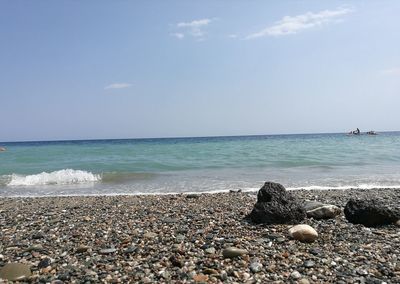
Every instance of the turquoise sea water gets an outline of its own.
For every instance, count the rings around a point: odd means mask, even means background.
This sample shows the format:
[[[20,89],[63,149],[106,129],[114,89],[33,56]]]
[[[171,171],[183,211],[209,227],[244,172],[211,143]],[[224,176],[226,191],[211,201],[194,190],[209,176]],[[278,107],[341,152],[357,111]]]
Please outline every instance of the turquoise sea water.
[[[114,140],[0,143],[7,150],[0,153],[0,196],[76,195],[99,194],[124,194],[221,191],[233,189],[253,190],[258,188],[267,180],[279,182],[288,188],[344,188],[400,187],[400,132],[388,132],[373,136],[366,135],[350,136],[343,134],[321,134],[218,137]]]

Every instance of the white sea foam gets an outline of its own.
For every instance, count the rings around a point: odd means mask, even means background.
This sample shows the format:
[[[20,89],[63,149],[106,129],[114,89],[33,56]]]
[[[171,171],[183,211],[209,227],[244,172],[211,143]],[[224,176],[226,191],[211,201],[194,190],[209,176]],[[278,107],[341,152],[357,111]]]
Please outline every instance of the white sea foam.
[[[90,172],[78,170],[68,169],[64,169],[62,170],[56,171],[48,173],[47,172],[43,172],[39,174],[31,175],[24,175],[12,174],[10,180],[7,185],[10,186],[26,186],[49,185],[61,185],[72,184],[91,183],[96,182],[101,180],[101,176]]]
[[[360,184],[356,185],[336,186],[319,186],[315,185],[311,186],[288,187],[287,189],[290,190],[302,190],[300,189],[309,190],[341,190],[358,189],[362,190],[363,189],[384,189],[388,188],[395,189],[400,189],[400,184],[396,185],[392,185],[378,184],[370,183],[372,184]]]

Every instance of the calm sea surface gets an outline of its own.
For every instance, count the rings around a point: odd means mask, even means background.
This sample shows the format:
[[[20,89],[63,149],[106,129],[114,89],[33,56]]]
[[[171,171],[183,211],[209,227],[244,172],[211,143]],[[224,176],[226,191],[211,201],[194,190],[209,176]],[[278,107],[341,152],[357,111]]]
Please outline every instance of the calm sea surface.
[[[373,136],[364,135],[356,136],[348,136],[344,134],[321,134],[254,136],[186,138],[113,140],[1,143],[7,150],[0,153],[0,196],[84,195],[91,194],[122,194],[223,191],[233,189],[253,190],[259,188],[267,180],[281,183],[287,188],[342,188],[400,187],[400,132],[388,132]]]

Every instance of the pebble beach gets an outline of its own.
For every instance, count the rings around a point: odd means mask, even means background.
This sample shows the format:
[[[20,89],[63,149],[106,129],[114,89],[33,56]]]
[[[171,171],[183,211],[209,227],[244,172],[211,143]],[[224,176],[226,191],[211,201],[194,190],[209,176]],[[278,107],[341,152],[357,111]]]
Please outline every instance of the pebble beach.
[[[292,225],[255,225],[246,218],[256,201],[256,192],[230,192],[230,193],[115,196],[97,196],[18,198],[0,198],[0,268],[9,263],[22,263],[30,266],[31,274],[22,281],[39,283],[251,283],[400,283],[400,227],[396,225],[370,228],[349,223],[342,213],[334,219],[320,220],[309,218],[301,223],[311,225],[318,233],[318,239],[312,243],[305,243],[291,239],[287,234]],[[392,206],[399,207],[400,189],[352,190],[300,190],[290,191],[300,200],[313,200],[336,205],[343,209],[349,198],[380,198]],[[233,246],[240,252],[237,257],[226,257]]]

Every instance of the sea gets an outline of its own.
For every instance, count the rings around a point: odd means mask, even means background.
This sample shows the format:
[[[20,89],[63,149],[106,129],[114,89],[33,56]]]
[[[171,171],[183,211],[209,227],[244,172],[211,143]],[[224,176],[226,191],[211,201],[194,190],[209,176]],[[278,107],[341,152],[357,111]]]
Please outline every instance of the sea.
[[[14,142],[0,143],[7,150],[0,153],[0,197],[25,196],[52,196],[146,194],[157,194],[211,192],[220,192],[232,190],[257,191],[266,180],[280,183],[288,189],[339,189],[400,188],[400,132],[383,132],[375,135],[317,134],[271,135],[223,137],[98,140],[23,142]]]

